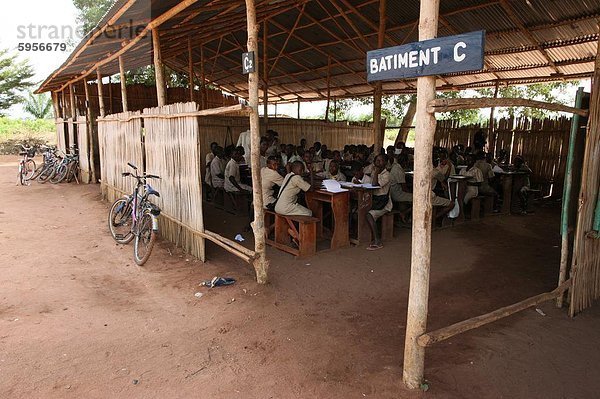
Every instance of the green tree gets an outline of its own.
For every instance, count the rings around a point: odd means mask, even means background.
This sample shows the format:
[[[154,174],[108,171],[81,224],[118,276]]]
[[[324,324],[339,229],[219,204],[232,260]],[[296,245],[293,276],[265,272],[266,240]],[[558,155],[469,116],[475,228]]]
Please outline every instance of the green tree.
[[[17,55],[10,55],[7,49],[0,49],[0,115],[13,105],[22,101],[23,99],[21,92],[35,85],[30,79],[35,75],[32,68],[27,60],[17,61]]]
[[[50,97],[47,92],[39,95],[35,95],[31,92],[29,92],[29,97],[25,100],[24,111],[30,114],[36,119],[45,119],[51,117],[52,103]]]
[[[100,21],[116,0],[73,0],[73,3],[77,10],[77,22],[83,26],[83,30],[86,34],[92,30]]]

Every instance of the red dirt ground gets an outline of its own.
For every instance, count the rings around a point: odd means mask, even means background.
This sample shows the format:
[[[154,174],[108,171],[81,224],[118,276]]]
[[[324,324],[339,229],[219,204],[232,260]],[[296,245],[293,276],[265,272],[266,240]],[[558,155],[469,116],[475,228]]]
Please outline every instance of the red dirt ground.
[[[406,391],[401,382],[404,334],[409,275],[410,231],[404,230],[382,250],[372,253],[360,247],[326,253],[304,262],[271,249],[271,285],[258,287],[249,266],[210,244],[205,265],[161,242],[144,268],[134,266],[131,246],[115,245],[106,227],[107,204],[100,201],[99,186],[49,185],[15,186],[15,157],[0,157],[0,398],[365,398],[596,398],[600,389],[597,367],[600,357],[600,307],[592,308],[572,320],[550,302],[540,306],[546,317],[530,309],[512,317],[435,345],[427,352],[426,375],[431,387],[427,393]],[[554,288],[559,258],[558,207],[548,206],[529,217],[495,217],[434,233],[429,329],[435,329]],[[208,207],[207,226],[232,238],[244,224]],[[209,289],[197,286],[216,275],[237,277],[235,286]],[[205,293],[199,300],[194,293]]]

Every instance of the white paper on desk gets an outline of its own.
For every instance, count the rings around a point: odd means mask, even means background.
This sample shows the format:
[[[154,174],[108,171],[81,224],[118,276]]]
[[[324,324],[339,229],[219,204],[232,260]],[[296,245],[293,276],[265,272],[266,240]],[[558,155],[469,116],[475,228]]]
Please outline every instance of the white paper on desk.
[[[331,179],[323,180],[323,184],[326,190],[327,191],[333,193],[344,192],[349,190],[342,188],[340,183],[336,180]]]
[[[498,173],[502,173],[505,171],[497,165],[495,165],[492,170],[493,172]]]
[[[361,185],[363,188],[370,189],[377,189],[382,187],[378,185],[374,185],[370,183],[365,183]]]

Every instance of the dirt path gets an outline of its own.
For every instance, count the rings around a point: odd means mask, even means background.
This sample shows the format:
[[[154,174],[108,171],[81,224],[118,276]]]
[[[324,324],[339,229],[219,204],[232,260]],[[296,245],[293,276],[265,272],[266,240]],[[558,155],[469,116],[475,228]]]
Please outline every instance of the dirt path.
[[[220,250],[209,246],[209,263],[202,264],[161,242],[144,268],[136,267],[132,259],[132,247],[115,245],[106,226],[107,204],[100,202],[99,186],[51,185],[14,186],[16,168],[13,157],[0,157],[0,397],[5,398],[190,398],[462,398],[594,398],[600,390],[596,365],[600,360],[600,307],[595,307],[572,320],[549,303],[542,306],[545,317],[532,310],[439,344],[428,351],[426,373],[432,389],[426,393],[405,391],[400,383],[409,269],[410,231],[402,231],[397,239],[375,254],[358,247],[326,254],[304,262],[272,250],[272,285],[258,287],[248,266]],[[548,208],[529,218],[501,217],[434,233],[430,318],[431,330],[553,288],[556,278],[559,253],[558,216],[556,209]],[[212,229],[233,236],[242,224],[211,209],[207,220]],[[235,286],[208,290],[197,284],[216,275],[236,277]]]

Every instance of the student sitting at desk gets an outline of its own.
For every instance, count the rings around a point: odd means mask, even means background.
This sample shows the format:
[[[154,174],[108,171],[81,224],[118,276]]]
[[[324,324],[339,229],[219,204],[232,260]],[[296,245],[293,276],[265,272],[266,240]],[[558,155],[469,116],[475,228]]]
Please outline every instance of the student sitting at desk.
[[[390,194],[393,202],[413,202],[413,196],[406,182],[406,176],[404,168],[408,162],[408,158],[406,154],[398,156],[398,162],[388,166],[391,178],[390,181]]]
[[[362,163],[358,162],[353,162],[352,166],[351,168],[353,177],[352,182],[352,183],[357,184],[369,184],[372,182],[371,177],[365,174],[364,171],[364,167]]]
[[[263,204],[264,208],[271,210],[274,210],[275,202],[276,201],[274,193],[275,186],[281,189],[283,182],[283,178],[277,171],[279,167],[279,159],[275,156],[269,156],[266,167],[261,169],[262,186]]]
[[[319,176],[324,178],[325,179],[331,179],[335,180],[339,182],[346,182],[346,177],[340,170],[339,163],[334,160],[332,160],[329,164],[329,168],[327,172],[320,173]]]
[[[282,215],[297,216],[312,216],[312,211],[298,203],[298,194],[302,191],[307,192],[312,186],[301,177],[304,172],[304,167],[303,163],[299,161],[296,161],[291,164],[291,172],[287,174],[283,181],[275,207],[275,212]]]
[[[225,178],[224,185],[225,191],[230,192],[238,192],[242,191],[247,192],[251,192],[253,188],[249,186],[240,182],[240,172],[239,163],[243,162],[244,159],[239,148],[235,148],[233,151],[232,156],[227,165],[225,169]]]
[[[221,146],[216,146],[214,153],[214,157],[210,165],[210,174],[212,182],[212,187],[217,188],[224,188],[224,180],[225,164],[224,151]]]
[[[523,156],[517,155],[514,160],[515,171],[524,173],[523,184],[519,189],[519,195],[521,211],[521,215],[528,215],[528,208],[529,192],[531,191],[530,182],[530,175],[532,171],[525,162]]]
[[[391,177],[389,172],[386,168],[387,161],[387,155],[381,154],[375,158],[372,176],[372,185],[381,187],[373,191],[372,202],[372,208],[368,213],[366,218],[372,234],[373,239],[367,250],[377,250],[383,248],[383,244],[377,230],[376,220],[392,210],[393,206],[390,196],[390,181]]]
[[[491,181],[495,176],[492,166],[487,160],[486,152],[481,151],[476,154],[476,160],[475,166],[482,172],[483,180],[478,190],[480,195],[492,197],[494,198],[494,209],[496,209],[496,205],[498,194],[492,186]]]
[[[471,154],[467,158],[467,168],[461,169],[460,174],[462,176],[468,176],[473,177],[467,183],[467,188],[464,199],[464,204],[468,204],[472,198],[478,197],[479,192],[478,188],[484,180],[483,175],[480,169],[475,166],[475,156]]]

